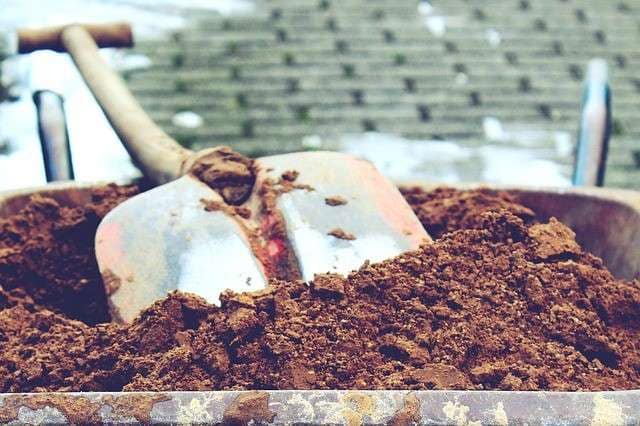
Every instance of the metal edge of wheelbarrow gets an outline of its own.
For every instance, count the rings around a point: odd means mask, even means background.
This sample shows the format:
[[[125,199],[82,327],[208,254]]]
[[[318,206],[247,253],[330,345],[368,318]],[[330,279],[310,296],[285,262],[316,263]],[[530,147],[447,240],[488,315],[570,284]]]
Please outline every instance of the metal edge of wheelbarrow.
[[[129,423],[133,422],[174,423],[248,422],[263,423],[386,424],[393,421],[446,424],[640,424],[640,390],[591,392],[440,391],[389,391],[286,390],[282,391],[262,390],[258,391],[159,392],[91,392],[0,394],[0,423],[83,423],[92,422]],[[627,225],[627,240],[633,246],[627,251],[640,258],[640,192],[597,188],[539,188],[481,186],[510,191],[525,205],[537,204],[541,218],[553,215],[562,220],[575,221],[574,226],[585,227],[585,220],[598,221],[598,232],[603,230],[603,218],[598,209],[609,212],[604,223],[618,227]],[[65,206],[78,205],[89,201],[91,189],[102,185],[96,184],[60,183],[44,187],[0,193],[0,218],[21,208],[33,193],[52,196]],[[561,210],[571,204],[585,219],[581,221]],[[438,185],[417,184],[427,190]],[[471,188],[479,185],[454,185],[459,188]],[[602,240],[608,242],[620,241],[618,237]],[[580,233],[577,228],[578,239],[586,240]]]

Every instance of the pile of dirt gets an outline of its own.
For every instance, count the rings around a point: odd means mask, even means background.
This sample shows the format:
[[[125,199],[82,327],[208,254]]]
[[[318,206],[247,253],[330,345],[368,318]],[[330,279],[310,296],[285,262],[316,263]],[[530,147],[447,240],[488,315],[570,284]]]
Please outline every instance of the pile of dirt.
[[[505,191],[497,191],[484,188],[466,191],[462,191],[449,187],[439,187],[427,192],[418,187],[406,187],[400,189],[403,195],[414,211],[429,234],[434,238],[438,238],[445,233],[461,229],[477,227],[481,224],[481,214],[485,212],[505,210],[529,223],[535,218],[534,212],[518,203],[515,198]]]
[[[403,192],[436,242],[382,263],[366,264],[347,277],[332,274],[316,276],[311,283],[274,281],[267,290],[250,294],[224,293],[219,309],[192,295],[173,293],[143,312],[130,326],[106,323],[107,309],[93,253],[93,235],[100,217],[136,190],[112,186],[94,193],[94,201],[81,208],[64,208],[51,199],[36,198],[21,212],[0,222],[0,392],[246,389],[439,389],[578,390],[630,389],[640,387],[640,350],[637,346],[640,323],[640,283],[615,280],[598,259],[580,249],[571,230],[556,220],[535,224],[533,213],[505,193],[443,189],[427,192],[408,188]]]
[[[111,185],[94,191],[90,203],[82,207],[71,208],[62,206],[52,199],[34,196],[26,207],[17,214],[0,221],[0,287],[5,291],[25,299],[31,299],[40,306],[48,308],[57,313],[92,324],[109,321],[108,308],[106,302],[103,284],[97,266],[94,251],[94,238],[96,229],[102,217],[117,204],[135,194],[137,190],[132,187]],[[0,295],[0,308],[2,299]]]

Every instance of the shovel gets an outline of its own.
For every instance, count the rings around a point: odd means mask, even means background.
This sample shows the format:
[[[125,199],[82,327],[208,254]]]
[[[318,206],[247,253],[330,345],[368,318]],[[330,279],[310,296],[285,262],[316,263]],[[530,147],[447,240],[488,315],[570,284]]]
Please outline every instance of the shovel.
[[[224,147],[193,152],[182,147],[158,127],[141,108],[118,75],[109,68],[100,55],[94,37],[99,36],[79,24],[55,29],[61,46],[54,47],[68,51],[108,119],[135,162],[151,182],[159,186],[123,202],[103,219],[96,233],[96,255],[115,321],[130,322],[144,309],[173,290],[195,293],[212,303],[219,303],[219,295],[226,290],[238,292],[264,289],[272,278],[313,280],[315,274],[328,272],[345,274],[359,267],[366,261],[380,261],[418,247],[430,238],[398,190],[368,162],[343,154],[331,152],[310,152],[279,155],[250,160]],[[53,30],[40,30],[52,35]]]

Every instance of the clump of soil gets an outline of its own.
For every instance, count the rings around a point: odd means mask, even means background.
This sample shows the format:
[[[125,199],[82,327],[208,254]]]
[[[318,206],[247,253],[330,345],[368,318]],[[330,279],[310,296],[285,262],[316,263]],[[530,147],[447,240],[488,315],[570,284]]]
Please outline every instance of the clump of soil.
[[[112,187],[103,192],[110,195],[81,208],[68,209],[47,198],[36,198],[20,213],[0,223],[0,392],[246,389],[429,389],[584,390],[627,389],[640,387],[640,354],[637,345],[640,322],[640,283],[615,280],[596,257],[582,251],[568,228],[557,221],[533,223],[533,213],[504,193],[440,189],[427,193],[412,189],[405,194],[436,242],[382,263],[364,265],[347,277],[333,274],[319,275],[310,283],[276,280],[262,292],[237,294],[226,291],[218,308],[193,295],[174,293],[152,305],[129,326],[98,322],[106,318],[106,306],[91,248],[94,229],[106,203],[113,207],[132,190]]]
[[[206,154],[199,157],[194,164],[187,164],[186,166],[190,173],[194,175],[203,182],[219,193],[228,204],[234,205],[238,205],[242,203],[250,196],[256,177],[254,161],[238,153],[225,146],[209,149]]]
[[[332,236],[339,239],[346,240],[355,240],[356,236],[346,231],[341,228],[335,228],[328,232],[328,235]]]
[[[530,209],[520,204],[506,191],[497,191],[484,188],[467,191],[462,191],[447,187],[440,187],[430,191],[425,191],[418,187],[406,187],[400,189],[403,195],[413,209],[427,231],[434,238],[438,238],[445,233],[460,229],[477,227],[480,223],[482,212],[505,210],[529,223],[534,219],[535,215]]]
[[[338,196],[333,196],[325,198],[325,204],[326,204],[330,206],[339,206],[347,204],[349,202],[344,197]]]

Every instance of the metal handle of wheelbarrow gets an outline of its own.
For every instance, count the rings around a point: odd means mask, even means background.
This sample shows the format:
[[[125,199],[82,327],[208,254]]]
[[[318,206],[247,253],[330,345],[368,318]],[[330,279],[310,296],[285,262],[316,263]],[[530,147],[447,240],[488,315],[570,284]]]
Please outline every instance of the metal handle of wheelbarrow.
[[[573,178],[573,184],[577,186],[602,186],[604,182],[609,141],[611,130],[611,93],[608,82],[606,61],[600,59],[592,59],[589,64],[583,92],[581,117]]]
[[[50,90],[39,90],[34,92],[33,99],[37,111],[38,125],[38,129],[43,156],[46,177],[48,182],[70,180],[74,180],[74,174],[70,150],[69,140],[66,122],[63,97],[59,94]]]
[[[160,184],[171,181],[184,174],[185,163],[192,157],[193,152],[182,147],[151,120],[130,92],[121,77],[110,68],[99,52],[99,47],[107,47],[110,38],[103,36],[118,33],[117,31],[107,31],[102,35],[96,34],[96,29],[104,29],[109,26],[87,26],[75,24],[54,29],[29,30],[31,50],[51,47],[50,40],[58,39],[65,50],[70,54],[83,78],[117,134],[136,164],[153,183]],[[42,46],[35,45],[32,40],[43,40]],[[18,34],[20,46],[23,41],[19,38],[26,32],[22,31]],[[123,38],[119,37],[110,41],[121,42]],[[58,30],[56,38],[50,35]],[[115,24],[122,31],[122,24]],[[130,38],[128,46],[133,42]],[[131,31],[127,24],[129,35]]]

